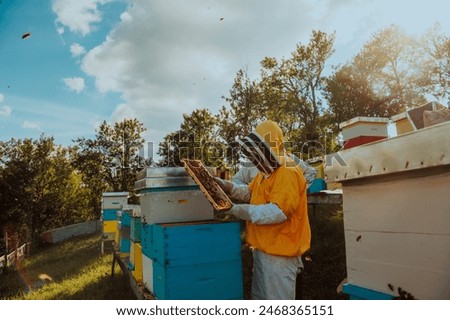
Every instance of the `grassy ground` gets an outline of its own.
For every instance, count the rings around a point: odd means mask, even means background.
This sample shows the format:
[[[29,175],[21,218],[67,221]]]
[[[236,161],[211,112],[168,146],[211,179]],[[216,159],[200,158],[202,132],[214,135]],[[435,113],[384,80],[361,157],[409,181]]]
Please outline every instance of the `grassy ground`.
[[[52,245],[42,249],[24,262],[22,267],[0,275],[0,299],[23,299],[54,300],[60,299],[75,300],[121,300],[136,299],[119,267],[115,267],[115,275],[111,278],[112,254],[100,254],[100,236],[96,235],[88,237],[77,238],[62,244]],[[315,212],[310,210],[310,220],[312,232],[312,243],[310,251],[304,257],[305,269],[301,278],[301,295],[303,299],[312,300],[346,299],[346,296],[337,293],[336,289],[341,281],[346,277],[345,270],[345,249],[342,211],[339,206],[331,206],[325,205],[316,208]],[[251,280],[252,259],[250,250],[244,246],[242,252],[245,298],[249,299]]]
[[[115,269],[115,276],[111,277],[112,254],[100,255],[100,235],[95,235],[88,237],[77,238],[70,241],[45,248],[29,258],[18,271],[11,270],[5,274],[0,275],[0,299],[22,299],[55,300],[59,299],[78,300],[133,299],[134,295],[128,286],[119,268]]]

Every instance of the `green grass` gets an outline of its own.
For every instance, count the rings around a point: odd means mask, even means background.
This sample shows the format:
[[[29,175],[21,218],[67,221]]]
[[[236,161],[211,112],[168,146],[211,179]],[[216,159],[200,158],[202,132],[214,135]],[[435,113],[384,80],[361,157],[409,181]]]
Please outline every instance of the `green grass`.
[[[0,299],[55,300],[59,299],[74,300],[127,300],[135,298],[120,268],[116,265],[114,277],[111,277],[112,257],[111,253],[100,254],[100,234],[87,237],[75,238],[64,243],[48,246],[40,250],[25,261],[19,271],[12,270],[0,275]],[[341,206],[321,205],[309,213],[312,235],[311,249],[303,256],[305,269],[302,275],[302,299],[310,300],[347,299],[347,296],[336,292],[337,287],[346,276],[345,257],[345,247],[343,223],[343,217]],[[250,251],[246,249],[242,251],[245,298],[248,299],[250,294],[252,259]]]
[[[0,298],[5,299],[50,300],[64,299],[69,300],[115,300],[134,299],[134,296],[119,268],[115,268],[115,275],[111,278],[112,254],[108,253],[102,255],[100,251],[100,236],[98,235],[73,239],[65,243],[49,246],[33,255],[23,263],[23,267],[16,270],[11,270],[5,274],[0,275]]]

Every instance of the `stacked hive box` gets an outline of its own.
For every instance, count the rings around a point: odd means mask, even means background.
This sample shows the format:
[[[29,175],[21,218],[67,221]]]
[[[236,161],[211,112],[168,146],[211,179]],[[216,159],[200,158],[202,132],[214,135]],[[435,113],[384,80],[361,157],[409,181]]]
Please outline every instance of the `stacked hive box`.
[[[138,174],[138,180],[135,185],[140,197],[142,221],[143,223],[141,237],[142,251],[143,281],[146,288],[158,299],[243,299],[242,274],[242,265],[240,253],[240,224],[214,221],[214,211],[212,206],[194,181],[187,174],[184,168],[167,167],[169,168],[149,168]]]
[[[406,133],[424,128],[424,112],[429,111],[433,111],[445,109],[445,107],[440,104],[436,102],[430,102],[415,108],[413,108],[398,114],[391,117],[391,119],[395,125],[398,135],[404,134]]]
[[[340,129],[342,129],[343,140],[344,140],[343,148],[347,149],[372,142],[384,139],[388,137],[388,132],[387,125],[389,121],[389,118],[371,117],[356,117],[344,122],[339,125]]]
[[[130,236],[131,232],[131,224],[133,211],[140,210],[139,205],[122,205],[121,209],[118,213],[118,221],[119,237],[117,242],[119,249],[120,253],[130,253],[131,244],[131,240]]]
[[[102,194],[102,218],[101,216],[102,224],[102,241],[101,246],[102,254],[104,251],[104,245],[105,241],[109,241],[116,240],[118,236],[118,212],[122,206],[127,204],[129,193],[127,192],[107,192]]]
[[[143,279],[142,266],[142,251],[141,238],[142,230],[141,213],[140,206],[134,206],[130,211],[131,218],[130,235],[130,253],[129,268],[131,271],[132,275],[137,282],[141,283]]]
[[[328,181],[337,181],[342,183],[347,272],[348,284],[344,286],[344,290],[354,299],[384,299],[398,297],[424,299],[450,299],[450,210],[450,145],[447,141],[450,134],[450,121],[381,141],[339,152],[340,162],[332,161],[325,171]]]

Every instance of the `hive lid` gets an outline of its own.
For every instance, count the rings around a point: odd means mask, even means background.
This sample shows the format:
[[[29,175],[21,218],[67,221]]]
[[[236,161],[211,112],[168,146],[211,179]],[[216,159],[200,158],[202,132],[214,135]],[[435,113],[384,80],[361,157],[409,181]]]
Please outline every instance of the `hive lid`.
[[[382,124],[388,124],[389,122],[389,118],[379,117],[356,117],[339,124],[339,128],[341,129],[354,125],[358,123],[363,123]]]
[[[446,143],[450,134],[450,122],[445,122],[433,126],[414,131],[395,137],[340,151],[326,156],[326,163],[325,174],[327,182],[339,182],[370,177],[435,167],[441,167],[450,165],[450,144]]]
[[[182,187],[186,187],[197,186],[196,182],[189,176],[181,177],[164,177],[148,178],[144,178],[135,182],[134,187],[137,192],[144,189],[163,188]],[[180,168],[183,169],[185,168]]]
[[[127,197],[129,196],[129,192],[105,192],[101,194],[103,195],[101,196],[106,197]]]
[[[136,174],[136,180],[141,180],[145,178],[152,178],[173,177],[188,177],[188,175],[186,171],[183,167],[150,167],[152,168],[147,168],[140,171]]]
[[[184,165],[184,167],[188,173],[194,180],[198,185],[207,198],[213,206],[217,211],[225,211],[230,209],[234,205],[231,201],[215,180],[213,176],[210,171],[206,168],[200,160],[181,159],[181,160]]]

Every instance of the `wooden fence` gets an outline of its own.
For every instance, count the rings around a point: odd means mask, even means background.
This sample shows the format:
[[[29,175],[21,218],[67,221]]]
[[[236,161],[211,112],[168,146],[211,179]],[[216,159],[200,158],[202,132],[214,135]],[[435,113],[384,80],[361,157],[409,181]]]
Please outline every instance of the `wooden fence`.
[[[28,242],[19,247],[15,250],[8,254],[6,254],[0,257],[0,274],[7,268],[11,267],[15,265],[17,261],[19,261],[27,257],[31,244],[32,243]]]

